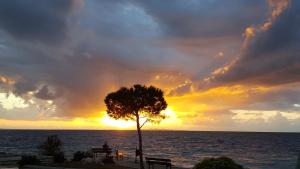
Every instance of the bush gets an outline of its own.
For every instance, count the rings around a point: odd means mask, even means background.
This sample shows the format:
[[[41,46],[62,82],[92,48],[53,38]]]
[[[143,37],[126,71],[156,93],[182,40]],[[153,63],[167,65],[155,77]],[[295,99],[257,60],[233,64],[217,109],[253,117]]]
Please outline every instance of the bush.
[[[57,163],[61,163],[65,162],[66,158],[65,160],[65,156],[63,152],[60,152],[54,155],[54,162]]]
[[[81,151],[77,151],[77,152],[73,154],[73,158],[72,161],[80,161],[85,158],[93,158],[93,153],[88,151],[86,152]]]
[[[58,137],[57,135],[50,135],[52,136],[48,136],[47,140],[40,145],[38,147],[39,151],[40,149],[41,154],[49,156],[54,156],[62,152],[63,143],[62,142]]]
[[[102,160],[103,163],[106,164],[115,164],[115,163],[112,156],[105,156]]]
[[[58,163],[62,163],[66,160],[64,154],[63,150],[62,152],[63,145],[62,141],[59,139],[57,135],[50,135],[43,143],[38,146],[38,148],[40,151],[42,155],[50,156],[54,156],[53,157],[54,162]]]
[[[24,155],[20,158],[22,159],[19,161],[19,166],[21,167],[25,165],[37,165],[41,163],[40,160],[37,159],[36,156],[30,156]]]
[[[85,158],[93,158],[93,153],[91,151],[87,151],[86,153],[85,151]]]
[[[194,169],[244,169],[243,166],[240,165],[236,163],[231,159],[227,157],[219,157],[217,158],[211,158],[205,159],[201,162],[197,164],[192,168]]]
[[[72,161],[80,161],[84,158],[86,158],[86,153],[85,152],[77,151],[78,152],[74,153]]]

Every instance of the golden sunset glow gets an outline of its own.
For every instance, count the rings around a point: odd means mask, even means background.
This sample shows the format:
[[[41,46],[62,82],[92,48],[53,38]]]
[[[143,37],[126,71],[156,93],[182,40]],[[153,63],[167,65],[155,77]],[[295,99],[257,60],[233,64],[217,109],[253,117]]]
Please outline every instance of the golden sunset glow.
[[[168,104],[168,108],[161,113],[167,117],[158,124],[147,123],[144,127],[146,129],[173,129],[177,130],[199,128],[199,126],[207,130],[214,129],[208,126],[217,122],[218,122],[219,114],[223,114],[225,109],[232,109],[230,113],[234,113],[233,120],[242,121],[257,119],[261,118],[267,122],[279,113],[276,111],[257,111],[235,110],[234,107],[241,105],[252,100],[257,93],[265,93],[278,90],[278,88],[272,88],[264,86],[257,86],[249,87],[241,85],[231,86],[217,87],[212,89],[200,91],[196,91],[180,96],[170,96],[166,97]],[[117,120],[113,119],[107,115],[105,111],[99,112],[100,117],[80,118],[75,118],[71,120],[57,119],[45,119],[42,114],[35,122],[23,120],[18,120],[16,128],[23,126],[27,126],[27,128],[34,128],[40,125],[46,128],[62,128],[75,129],[79,128],[100,129],[106,129],[129,130],[127,129],[134,130],[136,127],[136,121]],[[0,95],[0,103],[7,109],[13,109],[17,105],[22,107],[27,106],[22,98],[12,95],[6,97],[5,94]],[[280,112],[284,117],[291,120],[299,118],[299,114],[295,113]],[[2,119],[1,124],[8,127],[12,124],[12,120],[6,120]],[[53,104],[53,102],[49,100],[45,104],[49,105]],[[33,100],[30,104],[36,103]],[[141,119],[142,123],[145,119]]]
[[[103,116],[105,117],[97,118],[96,119],[99,123],[99,125],[102,125],[119,129],[135,129],[136,127],[136,123],[135,121],[127,120],[129,121],[123,120],[116,120],[110,117],[105,113],[107,112],[101,112],[106,115]],[[177,125],[181,124],[181,120],[177,118],[177,116],[175,112],[170,108],[169,108],[161,113],[166,116],[166,119],[161,121],[161,123],[157,124],[153,124],[149,123],[145,125],[145,128],[151,129],[151,128],[155,127],[155,125],[163,127],[167,126],[171,127],[175,127]],[[145,119],[141,118],[141,123],[144,123]]]
[[[113,119],[106,114],[103,118],[96,119],[99,121],[99,124],[103,124],[107,126],[114,127],[116,127],[120,129],[126,129],[133,128],[137,125],[136,124],[134,121],[118,120]]]

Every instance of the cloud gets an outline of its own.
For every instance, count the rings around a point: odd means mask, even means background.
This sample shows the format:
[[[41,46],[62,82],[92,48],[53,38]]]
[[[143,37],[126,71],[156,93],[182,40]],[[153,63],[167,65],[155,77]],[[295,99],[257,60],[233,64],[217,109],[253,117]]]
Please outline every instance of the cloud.
[[[36,94],[35,92],[35,97],[40,99],[47,100],[53,100],[60,96],[61,94],[62,96],[62,91],[58,92],[58,91],[55,92],[51,91],[47,85],[43,85],[41,89],[40,88]]]
[[[6,81],[6,76],[16,81],[11,85],[15,94],[29,99],[33,97],[43,100],[53,100],[57,106],[56,116],[76,117],[79,116],[99,116],[99,112],[104,109],[103,104],[103,100],[106,94],[114,89],[123,85],[131,85],[135,83],[145,83],[160,71],[161,67],[154,64],[158,61],[149,59],[149,55],[159,57],[157,53],[168,53],[170,49],[157,48],[143,39],[132,40],[129,38],[125,40],[119,37],[120,33],[125,35],[128,30],[121,18],[119,18],[121,28],[110,34],[106,34],[106,29],[99,32],[98,28],[105,27],[113,27],[114,22],[107,22],[103,16],[104,21],[96,22],[99,14],[95,12],[102,6],[95,1],[86,4],[89,8],[81,10],[81,15],[78,20],[82,19],[83,25],[79,25],[76,23],[66,25],[66,16],[74,1],[54,1],[50,0],[41,2],[36,5],[30,5],[30,9],[25,6],[24,13],[25,19],[35,22],[28,26],[33,28],[22,30],[20,25],[14,25],[21,23],[20,19],[24,19],[24,17],[10,18],[13,22],[14,29],[10,29],[7,25],[1,23],[0,27],[8,30],[17,37],[13,40],[7,38],[3,41],[0,56],[1,60],[0,67],[0,72],[4,75],[0,82]],[[65,38],[65,32],[69,32],[70,38],[58,46],[49,45],[47,37],[54,38],[52,42]],[[9,3],[0,2],[13,9],[17,9],[24,4],[34,2],[32,1],[19,3],[15,1]],[[122,13],[111,13],[111,9],[106,9],[103,14],[109,12],[112,18],[118,19]],[[115,4],[115,8],[122,8],[123,12],[136,13],[141,13],[138,9],[131,11]],[[45,26],[51,26],[41,34],[38,32],[43,29],[39,26],[44,22]],[[1,17],[12,17],[22,15],[17,11],[13,10],[16,14],[7,16],[5,12]],[[28,38],[33,38],[45,44],[32,44]],[[143,21],[138,17],[131,22],[142,23]],[[89,19],[89,24],[96,24],[95,26],[89,27],[88,23],[84,23],[85,19]],[[58,23],[48,23],[47,18],[51,21],[58,21]],[[42,18],[41,24],[35,17]],[[95,4],[98,8],[89,9]],[[43,10],[40,14],[34,13]],[[59,6],[57,10],[55,6]],[[161,58],[160,61],[165,62]]]
[[[20,97],[13,95],[15,94],[10,93],[8,94],[0,93],[0,105],[1,105],[0,107],[3,107],[3,109],[10,110],[16,108],[25,108],[29,106],[30,105],[26,104],[25,100]]]
[[[15,39],[11,39],[3,35],[6,40],[0,42],[2,46],[0,56],[1,60],[0,67],[0,73],[11,78],[16,82],[12,86],[14,93],[24,97],[35,97],[39,99],[52,99],[57,106],[56,116],[65,116],[69,117],[86,116],[98,116],[100,111],[104,109],[103,104],[103,99],[107,93],[122,86],[128,86],[136,83],[149,84],[156,83],[158,87],[162,86],[171,87],[166,85],[171,83],[168,81],[156,81],[152,78],[159,74],[164,74],[172,76],[185,71],[187,65],[192,64],[198,68],[198,61],[203,59],[187,58],[184,53],[179,51],[171,45],[169,47],[160,41],[161,31],[160,32],[161,25],[155,21],[152,16],[147,14],[141,7],[131,3],[115,3],[108,1],[101,3],[97,1],[88,1],[76,16],[75,22],[69,23],[65,22],[61,25],[56,25],[68,33],[69,38],[64,40],[59,46],[53,46],[47,42],[46,36],[56,37],[64,39],[65,35],[60,31],[56,31],[44,32],[42,38],[37,30],[25,31],[20,29],[18,33],[12,32],[8,33],[16,35]],[[25,12],[40,11],[42,7],[50,7],[44,12],[60,20],[65,21],[70,11],[58,16],[59,12],[52,15],[53,9],[51,4],[57,1],[47,1],[37,5],[30,11],[22,11]],[[184,83],[188,76],[174,81],[173,84],[179,84]],[[43,43],[33,43],[23,37],[31,37]],[[21,4],[16,2],[9,4],[12,8],[18,8]],[[70,3],[63,4],[59,9],[69,9],[66,4],[72,5],[71,0]],[[30,14],[29,19],[35,20],[36,15]],[[11,18],[14,22],[19,23],[17,18]],[[30,26],[39,27],[39,22]],[[3,30],[7,29],[5,25],[0,25]],[[188,72],[194,71],[191,66]],[[14,27],[21,27],[15,24]],[[28,93],[33,93],[33,95],[28,95]],[[57,2],[57,5],[63,2]],[[49,17],[43,15],[40,17]],[[118,11],[113,13],[110,11]]]
[[[238,36],[249,23],[255,24],[262,20],[267,8],[266,2],[257,0],[251,1],[242,0],[240,1],[228,1],[224,2],[216,1],[200,1],[190,0],[192,1],[169,0],[163,1],[155,0],[153,1],[137,1],[136,3],[143,7],[144,9],[149,15],[154,17],[156,21],[160,24],[166,36],[173,38],[180,37],[199,37],[204,38],[226,36]],[[258,11],[254,13],[253,11]],[[239,13],[239,15],[235,14]]]
[[[8,1],[0,1],[0,24],[1,28],[17,39],[36,41],[49,43],[53,44],[59,42],[65,38],[67,33],[67,18],[73,8],[75,4],[76,0],[51,0],[41,1],[29,0],[25,1],[12,0]]]
[[[278,85],[299,82],[300,78],[298,73],[300,69],[299,49],[300,43],[300,5],[299,1],[295,0],[288,5],[284,11],[278,12],[280,8],[276,8],[272,13],[272,17],[276,17],[268,29],[256,33],[256,34],[246,47],[241,53],[241,55],[236,62],[230,65],[229,69],[215,77],[215,80],[224,83],[246,83],[255,84],[274,85]]]
[[[36,90],[37,90],[37,86],[34,85],[36,85],[35,82],[29,81],[19,81],[21,82],[16,82],[18,83],[14,84],[15,89],[14,92],[15,93],[19,95],[26,94],[28,92],[32,92]]]

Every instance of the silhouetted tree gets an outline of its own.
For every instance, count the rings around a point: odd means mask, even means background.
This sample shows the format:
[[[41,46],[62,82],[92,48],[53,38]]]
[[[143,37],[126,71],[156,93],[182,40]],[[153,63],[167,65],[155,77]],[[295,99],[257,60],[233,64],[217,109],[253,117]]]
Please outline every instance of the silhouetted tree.
[[[111,117],[115,119],[135,120],[138,134],[139,141],[140,161],[140,168],[144,169],[143,157],[142,142],[142,136],[141,129],[146,122],[158,122],[166,117],[160,113],[167,108],[167,104],[164,98],[163,91],[155,87],[151,86],[150,87],[139,85],[137,84],[130,88],[121,87],[118,91],[108,94],[105,99],[105,103],[107,108],[107,114]]]
[[[63,143],[62,142],[58,137],[57,135],[51,135],[47,137],[47,140],[40,145],[38,147],[41,153],[41,154],[50,156],[54,156],[62,152]]]

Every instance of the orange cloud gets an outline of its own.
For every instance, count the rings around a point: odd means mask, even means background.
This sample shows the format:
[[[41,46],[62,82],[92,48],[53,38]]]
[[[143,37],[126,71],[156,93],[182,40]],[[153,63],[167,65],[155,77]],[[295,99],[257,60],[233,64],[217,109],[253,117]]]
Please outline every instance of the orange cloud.
[[[15,83],[16,82],[12,79],[8,77],[0,75],[0,83],[9,84],[10,85]]]

